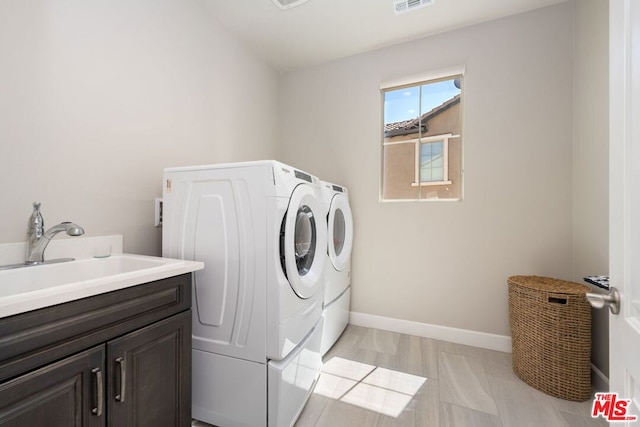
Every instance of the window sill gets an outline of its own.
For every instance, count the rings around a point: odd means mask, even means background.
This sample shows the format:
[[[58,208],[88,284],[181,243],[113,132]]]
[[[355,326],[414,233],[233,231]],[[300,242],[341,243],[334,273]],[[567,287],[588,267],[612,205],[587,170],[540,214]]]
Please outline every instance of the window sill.
[[[417,183],[415,182],[411,183],[412,188],[413,187],[426,186],[448,185],[452,185],[452,181],[435,181],[431,182],[423,182]]]

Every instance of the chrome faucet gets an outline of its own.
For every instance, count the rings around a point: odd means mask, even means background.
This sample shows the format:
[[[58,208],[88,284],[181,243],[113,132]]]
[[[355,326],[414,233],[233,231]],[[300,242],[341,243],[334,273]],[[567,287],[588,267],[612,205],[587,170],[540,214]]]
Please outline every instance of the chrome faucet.
[[[27,255],[25,263],[31,265],[44,263],[44,252],[51,239],[57,234],[64,231],[70,236],[79,236],[84,234],[84,229],[76,224],[69,222],[63,222],[50,228],[45,233],[44,228],[44,220],[40,211],[40,202],[33,202],[33,211],[28,223],[27,238]]]

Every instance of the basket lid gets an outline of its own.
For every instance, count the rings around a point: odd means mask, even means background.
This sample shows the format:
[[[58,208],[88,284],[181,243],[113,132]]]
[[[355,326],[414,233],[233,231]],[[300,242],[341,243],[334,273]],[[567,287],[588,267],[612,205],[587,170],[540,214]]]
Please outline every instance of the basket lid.
[[[525,287],[542,291],[569,294],[583,294],[590,291],[590,288],[586,285],[547,277],[535,276],[516,275],[508,278],[507,283]]]

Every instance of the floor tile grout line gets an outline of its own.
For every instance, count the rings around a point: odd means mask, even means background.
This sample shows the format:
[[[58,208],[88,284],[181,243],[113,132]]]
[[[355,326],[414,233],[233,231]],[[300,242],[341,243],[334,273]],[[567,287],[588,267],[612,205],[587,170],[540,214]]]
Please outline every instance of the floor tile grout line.
[[[465,410],[474,412],[483,415],[492,416],[498,418],[499,422],[500,422],[500,426],[505,426],[501,417],[495,414],[488,413],[474,408],[472,408],[455,403],[451,402],[444,401],[440,401],[440,404],[445,403],[448,405],[454,406]]]
[[[452,356],[461,357],[467,359],[467,358],[475,360],[478,364],[486,380],[486,385],[489,389],[482,388],[482,381],[478,376],[478,381],[482,390],[487,394],[496,410],[495,414],[471,407],[447,401],[443,401],[441,393],[439,391],[440,402],[445,402],[472,410],[490,415],[498,416],[502,423],[502,418],[499,414],[498,405],[490,384],[490,377],[487,373],[483,358],[470,354],[464,354],[456,352],[450,352],[442,350],[443,351],[438,351],[438,359],[439,381],[442,382],[448,383],[445,378],[440,376],[441,358],[442,353]]]

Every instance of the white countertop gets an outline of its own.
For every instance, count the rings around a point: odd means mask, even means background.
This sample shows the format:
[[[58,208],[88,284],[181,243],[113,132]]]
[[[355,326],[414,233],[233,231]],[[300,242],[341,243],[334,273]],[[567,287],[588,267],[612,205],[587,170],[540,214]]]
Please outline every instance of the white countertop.
[[[24,267],[0,271],[0,318],[6,317],[50,306],[117,290],[203,269],[205,264],[200,262],[130,254],[112,253],[101,257],[86,257],[62,263]]]

